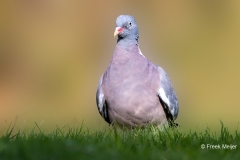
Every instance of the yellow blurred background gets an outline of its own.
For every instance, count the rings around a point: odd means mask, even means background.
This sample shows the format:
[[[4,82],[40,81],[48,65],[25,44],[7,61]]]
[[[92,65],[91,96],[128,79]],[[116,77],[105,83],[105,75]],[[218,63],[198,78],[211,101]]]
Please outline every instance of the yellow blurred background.
[[[164,0],[143,2],[127,0],[123,1],[71,1],[63,0],[51,1],[47,0],[35,1],[20,0],[22,1],[0,1],[0,131],[4,132],[16,119],[16,127],[21,129],[34,126],[35,121],[43,130],[52,130],[59,126],[76,126],[83,121],[86,127],[95,130],[108,126],[98,113],[95,98],[98,80],[109,64],[117,41],[113,37],[116,17],[121,14],[129,14],[134,16],[139,27],[140,37],[139,41],[142,52],[149,60],[165,69],[170,77],[179,99],[180,110],[177,122],[184,128],[195,128],[208,125],[212,128],[219,128],[221,119],[228,128],[236,129],[240,120],[239,112],[240,100],[240,1],[234,0],[207,0],[191,1],[187,0],[169,1]]]

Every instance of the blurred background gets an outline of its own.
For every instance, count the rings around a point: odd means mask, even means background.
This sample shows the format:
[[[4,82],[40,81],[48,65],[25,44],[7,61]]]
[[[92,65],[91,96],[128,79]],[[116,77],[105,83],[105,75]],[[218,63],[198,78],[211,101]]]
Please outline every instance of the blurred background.
[[[220,128],[219,120],[222,120],[225,125],[231,129],[236,129],[240,120],[239,112],[240,102],[240,5],[240,1],[208,0],[190,1],[186,0],[170,1],[165,0],[144,2],[127,0],[119,1],[69,1],[65,0],[51,1],[47,0],[33,1],[23,0],[19,1],[0,1],[0,131],[4,132],[10,124],[16,123],[16,128],[31,128],[35,122],[44,130],[53,130],[57,126],[62,127],[66,125],[73,127],[84,122],[84,125],[92,130],[108,127],[107,123],[102,119],[98,112],[95,100],[95,95],[99,79],[111,60],[117,39],[113,37],[116,17],[122,14],[129,14],[134,16],[139,27],[140,37],[139,41],[141,50],[148,59],[166,70],[172,82],[179,99],[180,110],[177,122],[185,129],[194,129],[208,126],[214,129]]]

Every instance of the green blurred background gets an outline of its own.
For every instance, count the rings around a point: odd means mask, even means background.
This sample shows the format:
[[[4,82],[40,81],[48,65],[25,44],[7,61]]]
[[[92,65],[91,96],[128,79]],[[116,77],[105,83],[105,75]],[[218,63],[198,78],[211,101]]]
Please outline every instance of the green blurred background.
[[[123,1],[72,1],[62,0],[53,1],[45,0],[23,1],[0,1],[0,128],[2,132],[12,123],[16,120],[16,127],[21,129],[34,126],[35,121],[44,130],[54,129],[57,125],[61,127],[65,125],[76,126],[83,121],[88,128],[95,130],[108,126],[98,113],[95,101],[95,96],[98,80],[109,64],[117,41],[113,36],[117,16],[121,14],[129,14],[135,17],[139,27],[140,37],[139,41],[142,52],[150,61],[161,66],[168,72],[179,99],[180,110],[177,122],[184,128],[194,128],[204,126],[215,128],[220,126],[219,120],[223,121],[225,125],[233,129],[237,127],[240,120],[239,112],[240,100],[240,1],[210,0],[193,1],[185,0],[168,1],[164,0],[143,2],[127,0]]]

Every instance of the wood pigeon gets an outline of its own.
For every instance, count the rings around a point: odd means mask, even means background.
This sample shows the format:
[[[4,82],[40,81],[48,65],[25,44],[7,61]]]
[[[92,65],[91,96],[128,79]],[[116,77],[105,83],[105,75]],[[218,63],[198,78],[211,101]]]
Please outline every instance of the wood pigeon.
[[[144,127],[148,124],[152,124],[157,126],[161,126],[165,124],[173,125],[176,118],[177,118],[179,109],[177,97],[170,80],[164,69],[152,63],[144,56],[140,50],[138,42],[139,35],[138,34],[138,27],[133,17],[129,15],[120,15],[116,20],[116,28],[113,36],[118,36],[116,47],[111,61],[107,69],[100,79],[97,90],[96,99],[98,110],[102,117],[110,124],[116,124],[121,127],[125,126],[128,128]]]

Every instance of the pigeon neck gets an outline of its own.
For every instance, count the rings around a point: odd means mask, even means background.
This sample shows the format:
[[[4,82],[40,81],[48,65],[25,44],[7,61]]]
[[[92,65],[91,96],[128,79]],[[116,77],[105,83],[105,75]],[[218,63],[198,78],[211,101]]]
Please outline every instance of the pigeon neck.
[[[125,47],[127,47],[132,44],[138,45],[138,37],[134,38],[130,37],[132,38],[125,37],[125,38],[118,37],[117,44],[118,45]]]

